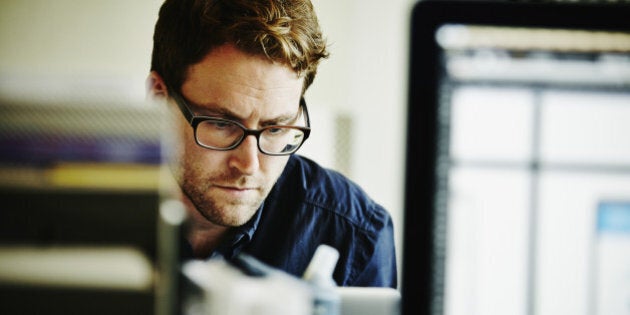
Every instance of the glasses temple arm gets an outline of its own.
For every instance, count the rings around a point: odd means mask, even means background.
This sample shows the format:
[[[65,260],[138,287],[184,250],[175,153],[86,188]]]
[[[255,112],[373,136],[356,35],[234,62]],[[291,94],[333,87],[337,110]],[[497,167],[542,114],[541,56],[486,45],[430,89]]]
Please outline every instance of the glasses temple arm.
[[[310,118],[307,107],[304,97],[301,97],[300,102],[300,107],[301,105],[305,114],[306,122],[306,127],[310,128]]]
[[[171,97],[174,99],[177,105],[187,121],[192,124],[192,122],[194,115],[193,113],[187,105],[186,102],[178,93],[174,92],[170,92]]]

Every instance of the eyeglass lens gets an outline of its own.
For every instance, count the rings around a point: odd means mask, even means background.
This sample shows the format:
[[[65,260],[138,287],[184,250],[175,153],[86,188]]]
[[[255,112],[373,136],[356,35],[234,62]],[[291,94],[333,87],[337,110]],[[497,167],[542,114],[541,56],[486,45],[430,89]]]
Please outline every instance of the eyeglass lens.
[[[209,119],[201,122],[197,125],[196,136],[198,143],[204,146],[215,149],[224,149],[233,148],[241,142],[245,135],[245,130],[239,125],[228,120],[215,120]],[[280,154],[291,153],[299,148],[304,139],[304,132],[301,130],[292,126],[271,126],[263,128],[258,136],[258,145],[261,151],[272,154]]]

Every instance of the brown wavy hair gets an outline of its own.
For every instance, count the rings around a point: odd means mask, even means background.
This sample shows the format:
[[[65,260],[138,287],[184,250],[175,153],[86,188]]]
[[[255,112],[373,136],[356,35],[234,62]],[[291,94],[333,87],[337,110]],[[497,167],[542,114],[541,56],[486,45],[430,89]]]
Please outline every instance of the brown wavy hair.
[[[298,74],[305,77],[303,92],[312,84],[319,62],[328,55],[326,42],[322,35],[316,14],[310,0],[166,0],[161,7],[154,32],[151,68],[162,76],[169,89],[180,92],[189,66],[200,62],[213,48],[229,43],[247,53],[266,56],[270,60],[288,65]]]

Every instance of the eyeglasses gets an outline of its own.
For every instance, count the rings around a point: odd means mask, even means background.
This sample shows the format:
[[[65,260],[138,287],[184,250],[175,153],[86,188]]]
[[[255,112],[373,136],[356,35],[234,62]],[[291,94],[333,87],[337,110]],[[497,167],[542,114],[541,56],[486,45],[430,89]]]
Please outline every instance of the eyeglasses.
[[[303,97],[300,100],[300,108],[304,115],[306,123],[306,127],[289,125],[274,125],[268,126],[258,129],[249,129],[240,123],[232,120],[221,118],[205,116],[198,116],[194,114],[183,97],[178,93],[170,93],[177,104],[183,115],[193,128],[196,143],[200,146],[209,149],[221,151],[226,151],[234,149],[240,145],[247,136],[252,135],[256,137],[258,148],[262,153],[273,156],[289,155],[295,152],[299,149],[310,134],[310,121],[305,101]]]

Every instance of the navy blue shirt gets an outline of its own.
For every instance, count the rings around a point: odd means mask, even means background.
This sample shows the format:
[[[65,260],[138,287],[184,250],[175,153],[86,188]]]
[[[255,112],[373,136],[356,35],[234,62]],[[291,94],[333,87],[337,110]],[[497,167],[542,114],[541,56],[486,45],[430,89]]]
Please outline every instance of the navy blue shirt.
[[[340,255],[333,277],[338,286],[390,287],[397,288],[397,271],[392,217],[383,207],[371,200],[359,186],[339,173],[322,167],[307,158],[297,155],[292,155],[277,182],[255,216],[246,224],[234,230],[232,236],[216,250],[226,259],[232,259],[242,251],[273,267],[277,268],[301,278],[319,244],[326,244],[336,248]]]

